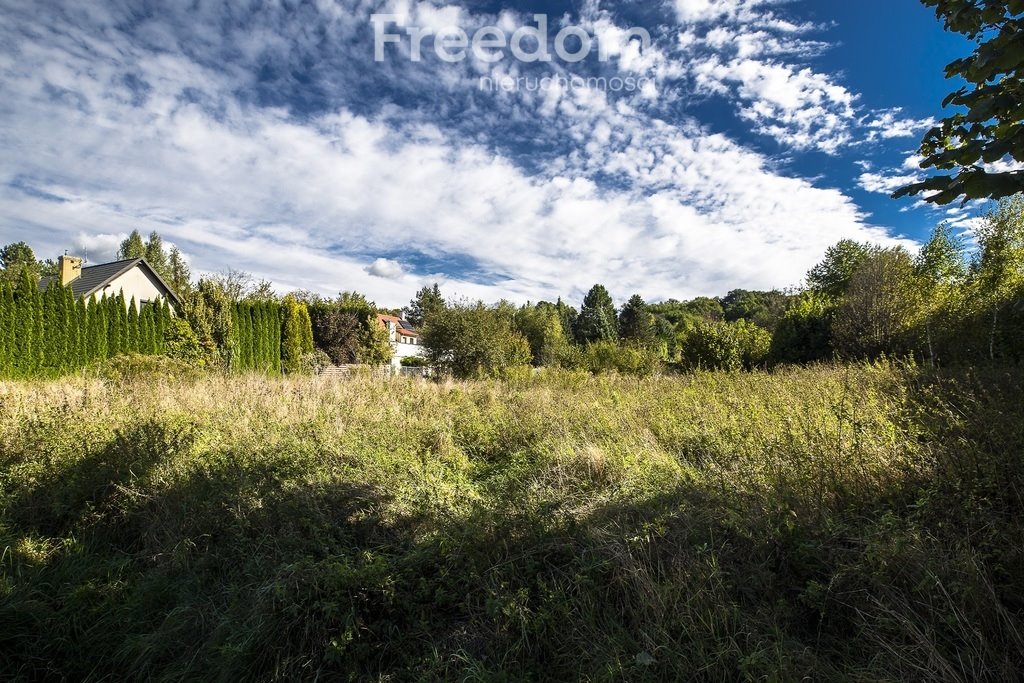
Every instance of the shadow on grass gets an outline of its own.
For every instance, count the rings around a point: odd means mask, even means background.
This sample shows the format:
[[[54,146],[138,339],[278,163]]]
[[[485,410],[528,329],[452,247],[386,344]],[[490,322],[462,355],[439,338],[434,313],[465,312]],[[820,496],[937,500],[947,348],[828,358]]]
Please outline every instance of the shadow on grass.
[[[45,562],[10,561],[0,596],[0,666],[15,677],[84,680],[89,678],[407,680],[1014,680],[1023,669],[1024,567],[1020,494],[1024,476],[1024,392],[1013,374],[922,375],[908,384],[914,426],[930,448],[931,468],[886,490],[848,492],[820,510],[811,494],[742,495],[705,480],[625,496],[609,488],[588,508],[528,501],[525,491],[511,487],[459,516],[404,511],[388,491],[323,470],[314,457],[272,450],[204,454],[167,473],[156,465],[195,444],[146,423],[114,440],[108,447],[13,498],[5,514],[6,538],[37,534],[70,539]]]

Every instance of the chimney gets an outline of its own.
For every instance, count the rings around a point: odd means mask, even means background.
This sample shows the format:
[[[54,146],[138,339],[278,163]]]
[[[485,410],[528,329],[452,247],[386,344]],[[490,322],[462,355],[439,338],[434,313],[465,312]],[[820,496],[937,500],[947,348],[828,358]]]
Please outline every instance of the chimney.
[[[60,282],[62,286],[66,286],[81,276],[83,260],[77,257],[62,255],[58,261]]]

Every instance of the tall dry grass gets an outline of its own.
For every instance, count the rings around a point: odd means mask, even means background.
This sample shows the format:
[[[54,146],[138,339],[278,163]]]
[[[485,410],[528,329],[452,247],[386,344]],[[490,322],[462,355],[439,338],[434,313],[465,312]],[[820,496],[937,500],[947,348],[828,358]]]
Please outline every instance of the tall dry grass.
[[[1024,649],[1021,496],[1024,413],[1019,373],[995,370],[944,376],[897,364],[645,379],[553,374],[507,382],[437,383],[359,378],[344,381],[242,377],[94,379],[0,385],[0,673],[13,677],[223,679],[708,680],[1005,680],[1019,676]]]

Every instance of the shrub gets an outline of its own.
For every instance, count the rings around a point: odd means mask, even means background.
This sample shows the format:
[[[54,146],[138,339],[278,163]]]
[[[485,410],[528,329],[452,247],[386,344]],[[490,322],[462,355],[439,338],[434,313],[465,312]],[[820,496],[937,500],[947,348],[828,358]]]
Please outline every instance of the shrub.
[[[325,369],[332,365],[332,359],[328,354],[318,348],[313,351],[303,355],[299,365],[299,373],[307,375],[317,375],[322,374]]]
[[[835,304],[821,296],[808,293],[797,298],[778,324],[772,340],[769,356],[773,363],[807,363],[831,359],[834,355],[831,331],[835,312]]]
[[[407,356],[400,359],[400,363],[402,367],[428,367],[429,363],[427,359],[419,356]]]
[[[314,348],[311,322],[307,306],[292,296],[287,296],[282,303],[281,312],[281,360],[283,370],[288,373],[299,373],[303,372],[302,360],[305,355],[313,352]]]
[[[646,376],[654,374],[660,366],[660,353],[656,350],[645,346],[629,344],[620,344],[613,341],[600,341],[587,345],[583,351],[582,366],[595,374],[614,372],[631,375]]]
[[[119,355],[109,359],[92,364],[85,371],[87,375],[114,382],[149,381],[155,379],[168,380],[194,380],[202,376],[203,372],[195,363],[166,356],[133,353]]]
[[[193,365],[202,365],[206,354],[190,324],[184,317],[174,317],[168,321],[164,333],[164,354],[169,358]]]
[[[768,357],[772,338],[770,333],[753,323],[741,319],[734,322],[714,321],[697,321],[693,323],[682,332],[678,343],[681,349],[681,361],[683,366],[690,369],[749,370],[762,366]]]

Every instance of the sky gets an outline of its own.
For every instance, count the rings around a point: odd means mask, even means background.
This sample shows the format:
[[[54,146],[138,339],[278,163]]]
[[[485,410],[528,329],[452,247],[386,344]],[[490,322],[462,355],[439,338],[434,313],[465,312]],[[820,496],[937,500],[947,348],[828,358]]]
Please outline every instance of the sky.
[[[891,191],[922,176],[915,149],[955,85],[942,77],[945,64],[972,51],[916,0],[709,0],[518,2],[380,0],[88,2],[0,0],[0,243],[25,240],[45,259],[69,252],[99,263],[113,259],[119,243],[131,230],[156,231],[183,252],[197,275],[232,268],[272,281],[277,290],[360,291],[383,306],[401,306],[424,284],[438,281],[445,295],[522,302],[561,297],[576,304],[593,283],[603,283],[620,302],[637,292],[650,301],[722,295],[732,289],[794,288],[830,245],[845,238],[913,248],[942,220],[969,231],[979,206],[934,208],[916,199],[892,200]],[[473,41],[501,35],[505,47],[472,50]],[[459,50],[459,31],[464,32],[470,48]],[[537,42],[541,19],[549,29]]]

